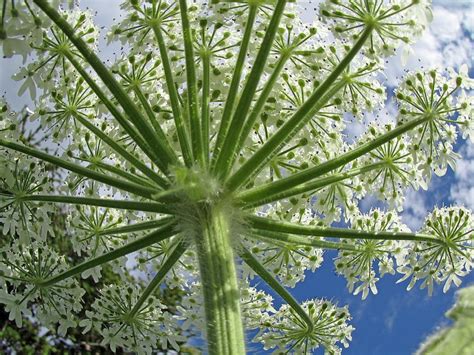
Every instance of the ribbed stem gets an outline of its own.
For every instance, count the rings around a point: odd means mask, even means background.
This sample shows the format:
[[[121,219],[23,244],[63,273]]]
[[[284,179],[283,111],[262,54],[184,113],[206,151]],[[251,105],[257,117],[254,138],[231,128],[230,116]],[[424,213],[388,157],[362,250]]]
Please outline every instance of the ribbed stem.
[[[201,278],[202,282],[206,317],[208,348],[209,354],[223,355],[228,354],[245,354],[244,334],[240,306],[240,300],[233,249],[231,243],[231,229],[229,215],[221,206],[204,206],[199,210],[200,230],[196,235],[196,243],[198,252]]]

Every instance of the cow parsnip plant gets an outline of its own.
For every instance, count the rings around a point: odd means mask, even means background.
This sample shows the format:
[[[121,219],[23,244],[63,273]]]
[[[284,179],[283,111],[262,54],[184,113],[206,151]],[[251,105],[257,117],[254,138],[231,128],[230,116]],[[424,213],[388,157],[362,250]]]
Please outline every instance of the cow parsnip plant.
[[[301,5],[283,0],[199,1],[132,0],[121,3],[124,15],[110,28],[106,39],[122,43],[122,51],[113,63],[103,63],[98,54],[99,29],[93,25],[93,14],[73,6],[64,11],[57,0],[2,0],[0,36],[5,56],[22,55],[28,62],[13,79],[22,81],[20,92],[29,91],[36,104],[30,111],[31,126],[52,133],[40,150],[27,144],[17,128],[18,116],[5,101],[1,105],[0,221],[11,242],[1,252],[0,300],[18,324],[30,315],[64,335],[71,326],[99,332],[112,350],[122,348],[148,354],[158,345],[178,349],[180,328],[197,328],[205,335],[210,354],[245,354],[245,330],[254,330],[255,340],[278,352],[310,353],[319,347],[336,354],[352,339],[349,310],[326,300],[309,300],[300,305],[287,290],[303,280],[306,272],[320,267],[325,249],[339,250],[334,269],[346,278],[349,291],[367,297],[384,274],[401,273],[400,281],[409,279],[408,290],[418,281],[431,292],[435,284],[458,285],[473,266],[473,216],[463,207],[439,207],[427,216],[423,228],[413,233],[399,218],[406,188],[426,188],[432,173],[443,175],[460,156],[452,150],[459,135],[473,138],[472,97],[467,95],[473,84],[464,66],[460,71],[436,69],[408,73],[394,93],[400,111],[389,123],[375,117],[357,142],[349,143],[344,136],[350,114],[357,119],[381,108],[387,99],[382,79],[385,57],[407,48],[427,25],[431,17],[428,0],[327,0],[320,5],[320,17],[309,26],[300,20]],[[123,275],[128,254],[151,279],[146,289],[125,281],[97,290],[97,300],[91,304],[82,303],[78,277],[101,279],[101,265],[110,262],[118,276]],[[53,236],[50,218],[58,207],[70,206],[67,233],[83,263],[74,265],[47,245]],[[176,312],[170,312],[155,295],[159,287],[178,287],[186,293]],[[387,210],[374,209],[363,215],[357,203],[370,193],[387,202]],[[271,296],[251,285],[257,275],[286,303],[277,310]],[[63,169],[63,184],[52,183],[47,171],[52,164]],[[348,228],[330,227],[335,221],[346,221]]]

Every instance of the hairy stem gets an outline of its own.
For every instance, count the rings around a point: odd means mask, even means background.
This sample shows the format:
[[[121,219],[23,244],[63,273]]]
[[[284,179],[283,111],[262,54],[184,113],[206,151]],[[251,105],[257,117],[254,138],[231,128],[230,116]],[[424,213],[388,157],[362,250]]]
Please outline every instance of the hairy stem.
[[[239,288],[233,251],[230,220],[226,210],[219,206],[205,206],[199,209],[200,231],[195,235],[203,288],[209,353],[213,355],[238,354],[245,354],[245,342],[240,304]]]

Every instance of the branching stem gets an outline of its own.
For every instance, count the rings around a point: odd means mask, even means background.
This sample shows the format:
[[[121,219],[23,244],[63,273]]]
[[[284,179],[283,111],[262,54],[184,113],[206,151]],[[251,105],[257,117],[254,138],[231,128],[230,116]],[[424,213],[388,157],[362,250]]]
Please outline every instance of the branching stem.
[[[253,256],[251,252],[246,249],[242,247],[240,255],[244,262],[274,290],[282,299],[286,301],[288,305],[294,309],[295,311],[307,325],[308,335],[312,332],[314,325],[307,313],[288,291],[279,283],[271,273],[267,271],[265,267]]]
[[[339,168],[364,155],[393,139],[410,130],[427,121],[430,117],[422,116],[422,117],[409,121],[374,139],[346,153],[312,168],[310,168],[282,179],[251,189],[244,193],[251,200],[256,200],[275,195],[283,195],[287,189],[295,189],[295,187],[322,176],[327,173]]]
[[[75,46],[85,59],[91,66],[117,100],[145,140],[151,146],[156,148],[157,163],[161,162],[162,168],[167,174],[170,165],[175,165],[178,161],[173,151],[169,150],[164,143],[154,134],[154,130],[143,116],[138,108],[112,74],[95,54],[90,50],[88,46],[80,37],[76,36],[74,28],[49,4],[47,0],[33,0],[36,5],[57,25]]]
[[[224,179],[231,168],[235,152],[234,150],[237,145],[243,129],[245,121],[260,80],[266,65],[269,54],[273,45],[277,30],[287,2],[286,0],[278,0],[271,19],[266,31],[252,69],[250,73],[231,121],[222,146],[216,161],[215,170],[218,177]]]
[[[286,222],[272,220],[254,216],[249,216],[247,220],[251,227],[263,230],[307,236],[330,237],[345,239],[363,239],[386,240],[403,240],[425,242],[430,242],[440,244],[444,242],[425,234],[400,232],[374,232],[359,230],[342,228],[322,227],[295,224]]]
[[[172,214],[170,209],[164,205],[159,203],[153,202],[127,201],[115,199],[92,198],[86,197],[66,196],[56,195],[30,195],[21,197],[23,201],[37,201],[68,204],[81,205],[85,205],[102,207],[120,209],[167,214]]]
[[[188,112],[190,121],[191,139],[191,143],[194,159],[203,167],[206,160],[204,151],[203,138],[201,132],[201,125],[198,108],[197,87],[197,83],[195,69],[194,55],[192,34],[188,16],[187,4],[187,0],[179,0],[180,11],[185,53],[187,88],[187,96]]]
[[[177,133],[184,161],[187,167],[192,166],[193,162],[192,154],[186,125],[181,112],[178,94],[175,84],[168,54],[162,30],[159,24],[154,24],[152,27],[158,46],[165,76],[166,85],[170,99],[171,107]]]
[[[36,149],[28,147],[24,145],[0,139],[0,146],[8,148],[45,161],[80,175],[106,184],[131,193],[147,198],[149,198],[158,191],[156,189],[121,180],[117,178],[103,174],[68,161],[46,153]]]
[[[134,306],[129,315],[132,319],[139,311],[143,304],[148,298],[156,289],[160,284],[166,275],[176,263],[186,250],[186,245],[184,241],[180,241],[176,247],[166,260],[161,266],[159,270],[145,290],[143,292],[137,302]]]
[[[46,280],[45,280],[38,285],[40,287],[47,287],[71,277],[79,274],[85,271],[136,251],[142,249],[166,239],[171,237],[176,234],[174,222],[171,222],[166,225],[142,238],[136,240],[124,246],[77,265],[68,270]]]
[[[218,134],[214,149],[213,162],[214,163],[220,151],[231,122],[230,122],[238,92],[242,73],[244,66],[247,53],[256,16],[259,7],[255,5],[250,5],[245,29],[242,41],[240,44],[239,52],[235,66],[229,90],[222,115]],[[211,165],[215,169],[215,164]]]
[[[323,81],[303,105],[266,141],[264,145],[251,156],[227,182],[228,189],[232,191],[239,187],[262,170],[265,166],[296,134],[301,129],[302,129],[318,105],[322,107],[326,93],[330,90],[335,83],[338,77],[342,74],[370,36],[374,27],[368,26],[363,32],[355,44],[329,76]],[[325,98],[330,99],[332,95]]]
[[[359,249],[357,247],[350,245],[341,243],[309,238],[306,236],[295,235],[277,232],[261,229],[251,229],[248,235],[250,238],[272,243],[282,244],[282,243],[297,247],[298,246],[309,246],[322,249],[343,250],[357,251]]]
[[[387,163],[383,162],[379,162],[362,167],[351,169],[345,172],[335,174],[325,177],[313,180],[303,184],[283,190],[280,193],[270,194],[264,190],[267,186],[271,185],[271,183],[247,190],[236,196],[236,199],[242,203],[245,209],[257,207],[265,204],[298,195],[328,186],[362,174],[370,173],[368,172],[382,168]],[[260,188],[266,192],[264,193],[261,192]]]

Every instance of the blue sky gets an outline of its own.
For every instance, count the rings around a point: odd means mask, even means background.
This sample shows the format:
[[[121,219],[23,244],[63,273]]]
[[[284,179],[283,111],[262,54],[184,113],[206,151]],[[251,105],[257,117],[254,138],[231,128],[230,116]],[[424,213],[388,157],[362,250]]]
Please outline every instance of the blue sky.
[[[455,289],[451,288],[446,294],[442,294],[442,287],[436,287],[432,297],[428,296],[426,290],[414,289],[406,292],[407,281],[401,284],[396,284],[397,277],[385,276],[378,284],[379,295],[370,295],[365,301],[348,293],[344,278],[334,275],[332,260],[336,253],[327,252],[325,256],[325,263],[314,274],[308,273],[305,281],[291,291],[300,302],[310,298],[325,298],[335,301],[340,305],[348,304],[353,318],[352,324],[356,327],[350,348],[344,351],[345,354],[404,354],[413,353],[423,339],[437,328],[448,323],[444,315],[453,302]],[[434,66],[458,66],[466,62],[471,69],[471,78],[473,75],[472,50],[474,43],[474,12],[471,1],[455,0],[434,1],[434,21],[430,28],[414,47],[406,67],[402,65],[400,56],[392,57],[387,64],[386,83],[389,87],[394,87],[405,68],[413,69]],[[463,204],[474,210],[474,145],[463,141],[457,146],[463,157],[456,172],[450,171],[442,178],[434,178],[428,191],[410,191],[407,195],[403,219],[409,226],[416,229],[422,222],[424,217],[435,205],[452,204]],[[8,70],[2,65],[0,72],[0,94],[6,93],[7,98],[17,109],[29,102],[26,97],[16,98],[16,86],[8,78],[22,62],[18,59],[8,63]],[[82,4],[97,10],[99,25],[109,25],[113,17],[118,15],[109,4],[116,4],[116,0],[103,0],[99,1],[83,0]],[[354,125],[347,134],[355,136],[362,132],[364,125]],[[464,278],[462,287],[474,282],[474,274]],[[253,345],[251,353],[256,354],[266,353],[259,347]],[[304,17],[309,20],[314,14],[305,12]],[[388,105],[386,109],[389,115],[395,107]],[[111,56],[112,50],[104,50],[104,55]],[[365,200],[365,207],[369,207],[371,200]]]

